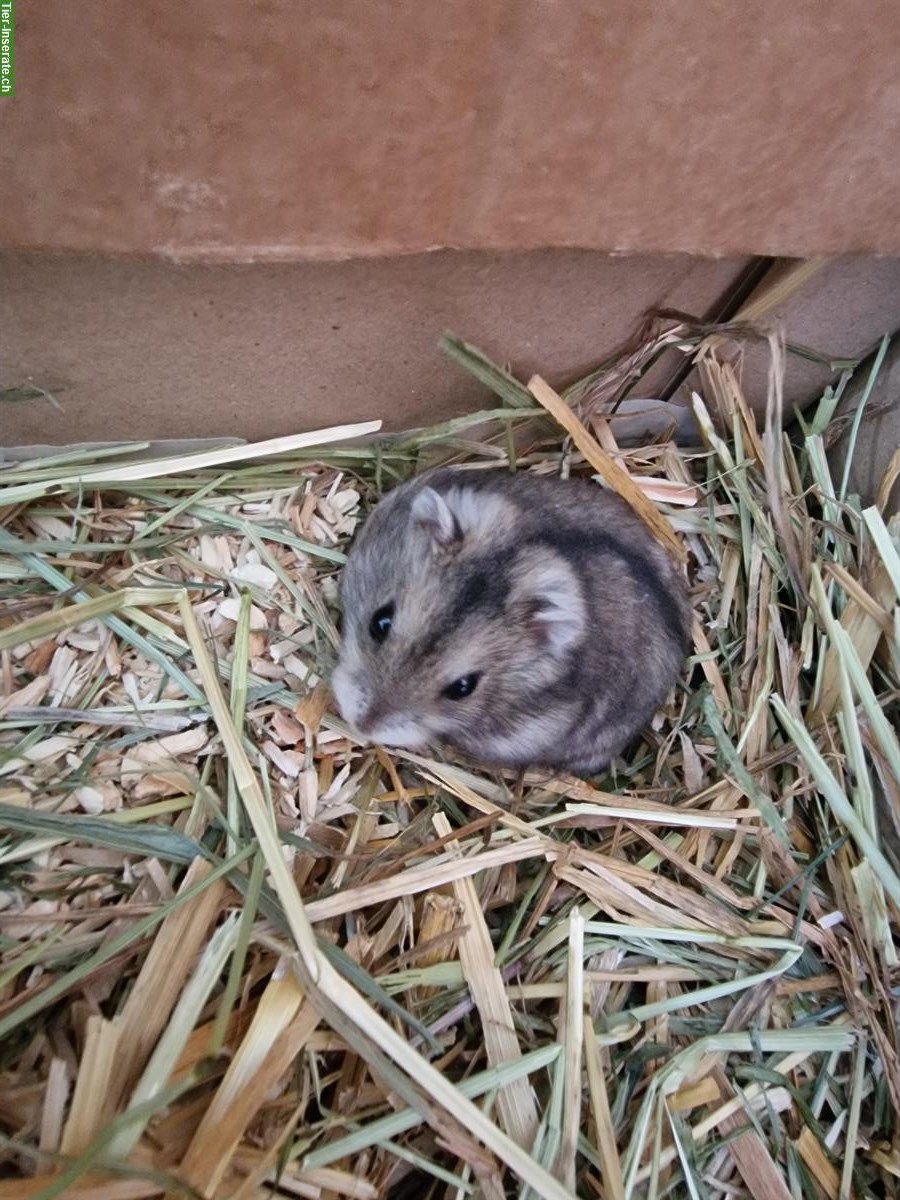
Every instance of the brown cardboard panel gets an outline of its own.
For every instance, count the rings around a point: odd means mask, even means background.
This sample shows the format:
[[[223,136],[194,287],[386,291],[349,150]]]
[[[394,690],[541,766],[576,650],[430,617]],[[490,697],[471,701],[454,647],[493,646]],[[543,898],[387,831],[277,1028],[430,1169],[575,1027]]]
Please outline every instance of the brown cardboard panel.
[[[7,245],[211,255],[229,259],[334,256],[431,247],[446,228],[476,111],[473,105],[485,68],[480,49],[489,39],[499,4],[453,0],[437,5],[407,0],[389,7],[335,0],[324,6],[308,0],[191,0],[149,0],[119,5],[103,0],[42,0],[17,11],[17,95],[4,105],[4,162],[17,176],[1,235]]]
[[[801,256],[868,249],[896,251],[900,245],[895,196],[900,177],[896,153],[900,123],[897,63],[900,37],[897,7],[892,3],[756,0],[702,0],[673,4],[636,0],[604,4],[580,0],[565,4],[509,4],[507,37],[495,41],[494,95],[496,116],[469,207],[458,225],[485,240],[517,243],[536,229],[553,245],[579,240],[614,248],[720,250]]]
[[[17,5],[17,93],[2,103],[3,244],[12,247],[141,252],[227,260],[328,258],[416,251],[448,245],[476,248],[594,247],[599,249],[803,255],[855,251],[900,252],[896,199],[900,186],[900,27],[895,0],[566,0],[394,0],[390,5],[308,0],[153,0],[116,4],[103,0],[35,0]]]
[[[260,439],[345,421],[381,416],[395,430],[493,404],[491,397],[437,350],[437,339],[447,327],[501,360],[509,359],[522,378],[538,369],[559,384],[583,374],[629,338],[646,308],[666,304],[704,315],[744,269],[746,259],[695,259],[682,256],[609,257],[593,251],[560,251],[499,254],[448,251],[399,258],[330,263],[178,266],[161,260],[7,253],[0,255],[0,389],[40,388],[49,395],[0,403],[0,445],[219,436]]]

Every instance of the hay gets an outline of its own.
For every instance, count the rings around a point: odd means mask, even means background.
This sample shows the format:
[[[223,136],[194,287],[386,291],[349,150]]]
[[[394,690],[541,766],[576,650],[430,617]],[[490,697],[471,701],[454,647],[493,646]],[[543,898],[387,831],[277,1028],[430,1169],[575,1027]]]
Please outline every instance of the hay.
[[[900,1176],[898,1038],[900,587],[897,520],[834,485],[825,454],[836,397],[830,389],[790,441],[776,423],[784,349],[772,338],[772,420],[758,432],[731,350],[749,329],[702,329],[665,322],[623,357],[558,396],[538,378],[524,385],[453,337],[443,347],[498,395],[503,407],[397,438],[356,445],[357,426],[251,447],[141,464],[80,452],[0,472],[0,1197],[396,1197],[836,1197],[895,1194]],[[598,781],[490,774],[448,760],[357,745],[328,705],[326,681],[338,646],[335,581],[358,520],[384,490],[436,460],[555,473],[601,473],[688,562],[696,616],[694,653],[679,687],[633,754]],[[615,440],[616,403],[663,350],[700,360],[692,409],[706,444],[690,451],[665,442],[624,450]]]

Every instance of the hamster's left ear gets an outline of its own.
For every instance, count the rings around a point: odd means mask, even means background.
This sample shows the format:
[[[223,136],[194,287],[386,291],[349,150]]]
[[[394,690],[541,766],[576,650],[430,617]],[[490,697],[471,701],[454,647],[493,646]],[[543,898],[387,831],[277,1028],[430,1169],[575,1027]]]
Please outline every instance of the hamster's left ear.
[[[434,551],[441,557],[452,556],[462,549],[464,544],[476,550],[481,549],[488,551],[496,546],[498,538],[515,526],[517,514],[513,506],[502,496],[488,490],[478,491],[462,486],[452,486],[440,492],[429,486],[423,486],[414,496],[411,508],[412,518],[431,538]]]
[[[533,635],[540,645],[553,654],[563,654],[582,638],[586,627],[585,603],[581,585],[574,570],[561,556],[537,552],[531,560],[522,564],[514,575],[509,598],[510,607],[514,616],[525,621]]]
[[[415,496],[412,505],[412,518],[433,540],[438,549],[447,550],[461,542],[463,534],[459,521],[446,501],[437,491],[430,487],[424,487]]]

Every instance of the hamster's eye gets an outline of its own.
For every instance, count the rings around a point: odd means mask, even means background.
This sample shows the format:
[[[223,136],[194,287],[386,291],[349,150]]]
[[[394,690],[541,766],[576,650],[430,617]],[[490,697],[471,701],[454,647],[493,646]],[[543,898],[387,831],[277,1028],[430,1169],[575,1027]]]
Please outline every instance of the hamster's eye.
[[[392,602],[375,611],[369,625],[369,633],[375,641],[380,643],[386,639],[391,628],[396,605]]]
[[[453,700],[460,700],[470,695],[475,689],[480,678],[480,672],[473,672],[460,677],[444,688],[442,694],[447,698]]]

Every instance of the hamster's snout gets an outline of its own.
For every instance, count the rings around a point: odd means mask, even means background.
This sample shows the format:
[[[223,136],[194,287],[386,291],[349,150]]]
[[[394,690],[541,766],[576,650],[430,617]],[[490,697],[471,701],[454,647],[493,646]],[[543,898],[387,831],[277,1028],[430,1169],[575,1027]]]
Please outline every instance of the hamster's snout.
[[[364,718],[365,700],[361,690],[354,682],[350,673],[343,664],[339,664],[334,671],[331,680],[331,690],[342,719],[362,732],[360,724]]]
[[[360,735],[367,740],[383,745],[409,749],[421,749],[427,746],[428,739],[412,717],[392,712],[383,704],[371,703],[361,688],[356,685],[350,672],[339,664],[332,677],[332,691],[341,717]]]
[[[372,714],[366,714],[366,728],[360,730],[369,741],[389,747],[409,749],[426,749],[428,740],[414,720],[400,717],[391,717],[372,720]]]

